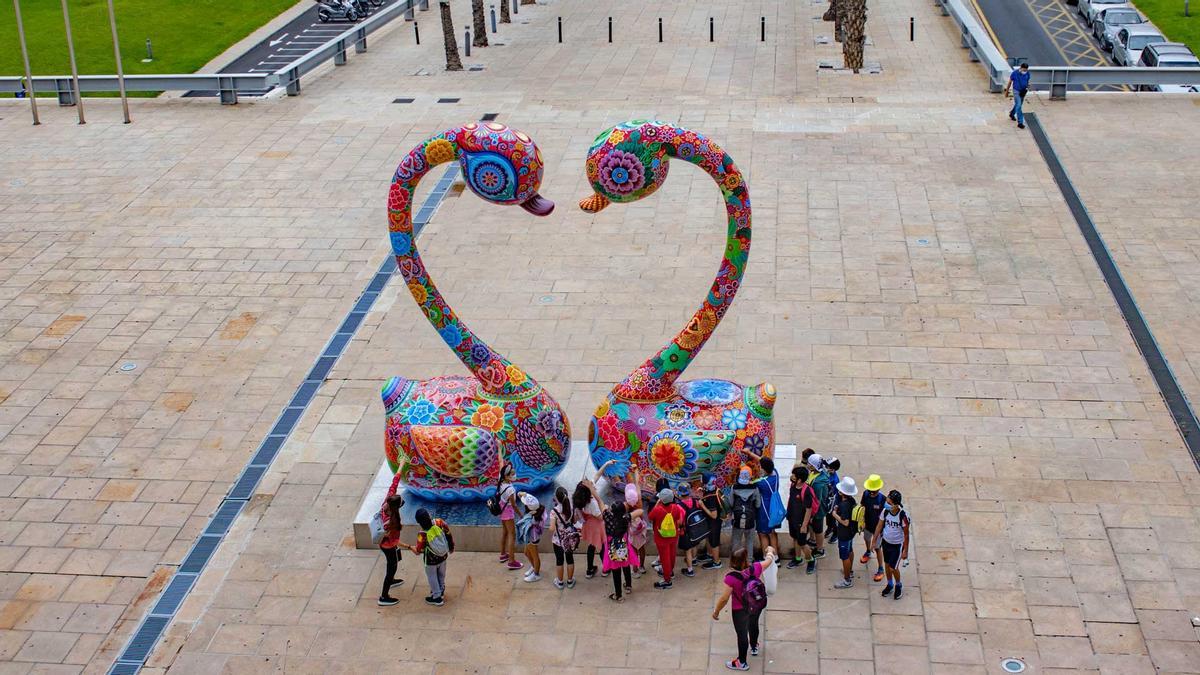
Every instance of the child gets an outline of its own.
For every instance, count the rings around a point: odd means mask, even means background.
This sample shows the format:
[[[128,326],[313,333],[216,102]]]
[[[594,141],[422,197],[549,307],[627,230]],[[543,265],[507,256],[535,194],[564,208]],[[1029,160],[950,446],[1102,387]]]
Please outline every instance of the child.
[[[646,547],[649,537],[649,527],[644,510],[641,505],[639,482],[635,479],[634,483],[626,483],[624,492],[626,513],[632,514],[628,536],[630,545],[637,551],[637,562],[633,568],[633,574],[640,577],[645,571]]]
[[[785,508],[779,492],[780,479],[775,469],[773,461],[770,457],[764,457],[759,460],[762,475],[755,484],[760,493],[761,501],[758,511],[757,526],[760,548],[765,551],[768,546],[773,547],[778,552],[778,535],[777,530],[781,525],[785,515]]]
[[[433,519],[423,507],[416,512],[415,519],[421,529],[415,545],[408,547],[415,554],[424,554],[425,571],[432,594],[424,599],[427,604],[438,606],[444,606],[446,563],[449,557],[454,551],[454,541],[448,525],[441,519]]]
[[[808,543],[811,521],[818,510],[817,498],[814,490],[807,482],[809,471],[803,466],[795,466],[792,471],[787,510],[789,533],[793,540],[795,548],[793,559],[786,565],[791,570],[807,562],[809,575],[815,572],[816,561],[812,556]]]
[[[586,479],[580,481],[577,485],[572,497],[573,505],[577,511],[581,512],[583,520],[582,537],[582,542],[587,544],[587,566],[585,572],[585,577],[590,579],[596,575],[598,569],[595,563],[596,553],[604,547],[605,539],[602,519],[602,501],[596,498],[589,487],[599,481],[605,472],[617,460],[609,460],[599,468],[590,481]]]
[[[864,565],[869,565],[872,552],[874,552],[877,559],[878,567],[873,579],[876,583],[884,579],[884,564],[882,552],[877,542],[873,541],[881,515],[886,508],[886,498],[880,491],[885,483],[878,474],[871,474],[864,483],[862,496],[860,502],[864,509],[863,537],[866,545],[866,549],[859,562]]]
[[[720,542],[722,522],[725,517],[723,499],[717,488],[715,478],[707,476],[703,484],[702,497],[699,504],[705,514],[708,526],[707,547],[706,559],[701,566],[705,569],[717,569],[723,566],[720,557]]]
[[[551,517],[552,543],[556,566],[556,578],[553,585],[559,589],[575,587],[574,572],[575,568],[573,554],[581,539],[580,529],[581,524],[578,512],[574,510],[565,486],[557,486],[554,497],[556,503]],[[564,566],[566,571],[564,583]]]
[[[519,538],[524,544],[524,552],[530,564],[530,568],[524,575],[524,582],[535,582],[540,581],[540,556],[538,550],[538,545],[546,524],[546,510],[534,495],[527,493],[521,493],[520,498],[525,509],[525,513],[516,526]]]
[[[707,539],[706,521],[703,517],[703,512],[700,507],[698,501],[691,497],[690,487],[686,482],[680,484],[676,492],[677,502],[684,510],[685,518],[681,525],[682,529],[679,538],[680,549],[684,555],[685,565],[683,572],[684,576],[695,577],[693,564],[695,553],[700,543]]]
[[[902,558],[907,560],[910,535],[910,520],[902,505],[902,494],[893,488],[887,495],[887,507],[875,529],[874,544],[881,547],[888,582],[882,593],[883,598],[891,595],[896,599],[900,599],[903,587],[901,581],[898,562]]]
[[[522,563],[516,559],[515,552],[516,545],[515,536],[516,501],[515,478],[515,469],[512,464],[506,463],[501,466],[501,480],[496,491],[503,506],[500,514],[501,526],[501,544],[499,562],[506,565],[508,570],[516,570],[522,568]]]
[[[624,594],[632,592],[632,568],[640,564],[636,551],[629,539],[630,526],[634,519],[642,517],[642,509],[636,509],[632,512],[627,511],[625,502],[619,502],[611,507],[604,506],[605,545],[602,550],[602,565],[605,571],[611,573],[615,591],[608,597],[615,602],[623,602]],[[599,496],[593,483],[588,485],[599,502]]]
[[[829,484],[824,470],[825,466],[822,456],[813,452],[808,459],[810,471],[807,481],[817,495],[818,511],[810,521],[810,526],[813,537],[813,559],[819,559],[825,557],[824,541],[825,521],[830,509],[829,490]],[[815,565],[809,568],[808,574],[815,572]]]
[[[739,471],[737,482],[732,491],[731,522],[732,528],[731,551],[743,548],[753,554],[759,508],[761,501],[761,497],[757,488],[751,482],[751,469],[744,464]]]
[[[650,519],[653,526],[654,540],[659,553],[663,580],[654,584],[655,589],[665,590],[672,588],[672,581],[676,552],[685,517],[684,509],[675,502],[675,493],[669,488],[665,488],[657,494],[658,500],[650,513]]]
[[[389,595],[389,591],[392,586],[398,586],[403,583],[403,579],[395,578],[398,562],[400,558],[399,549],[402,545],[399,540],[402,529],[402,525],[399,511],[405,502],[399,493],[390,495],[386,498],[381,508],[384,530],[379,546],[385,558],[385,573],[381,594],[377,601],[379,606],[391,606],[397,604],[398,600]]]
[[[840,469],[840,459],[833,457],[826,461],[825,476],[829,486],[828,499],[831,507],[837,503],[837,486],[840,480],[838,473]],[[825,523],[825,530],[829,533],[828,539],[831,544],[836,543],[839,539],[835,521],[833,515],[833,508],[827,508],[827,513]]]
[[[858,491],[854,480],[848,476],[839,481],[838,486],[839,500],[832,514],[836,524],[839,555],[842,562],[843,580],[833,585],[837,589],[850,588],[853,584],[852,576],[853,572],[853,540],[857,533],[857,523],[854,517],[854,511],[856,503],[854,498]]]

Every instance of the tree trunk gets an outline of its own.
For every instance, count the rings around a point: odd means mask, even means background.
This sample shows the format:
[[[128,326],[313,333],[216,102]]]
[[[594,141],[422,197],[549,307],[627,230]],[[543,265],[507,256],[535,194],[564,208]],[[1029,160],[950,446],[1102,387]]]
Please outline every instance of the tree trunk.
[[[863,52],[865,41],[865,28],[867,16],[866,0],[840,0],[845,8],[845,15],[843,23],[844,33],[843,48],[844,66],[857,74],[863,66]]]
[[[476,47],[488,47],[487,28],[485,18],[485,13],[483,0],[472,0],[473,28],[472,45]]]
[[[439,4],[446,56],[446,70],[451,71],[461,71],[463,67],[459,55],[450,8],[449,0],[440,0]]]
[[[511,23],[511,19],[509,5],[510,0],[500,0],[500,23]]]

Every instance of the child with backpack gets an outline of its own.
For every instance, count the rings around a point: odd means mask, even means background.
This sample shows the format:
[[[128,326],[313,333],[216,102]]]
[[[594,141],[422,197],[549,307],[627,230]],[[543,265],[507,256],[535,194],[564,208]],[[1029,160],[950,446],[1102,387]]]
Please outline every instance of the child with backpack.
[[[665,590],[672,588],[672,580],[677,547],[686,515],[683,508],[675,501],[674,491],[669,488],[664,488],[658,493],[656,502],[650,513],[650,518],[653,528],[654,541],[659,554],[660,570],[663,580],[654,584],[655,589]]]
[[[829,487],[827,500],[829,501],[825,523],[825,527],[830,545],[836,543],[840,540],[833,515],[833,511],[838,501],[837,497],[838,493],[837,486],[841,479],[838,473],[841,467],[840,460],[835,457],[826,460],[825,475]]]
[[[813,537],[813,560],[825,557],[824,541],[825,523],[828,514],[832,507],[830,489],[826,474],[824,461],[821,455],[812,452],[807,460],[810,470],[807,482],[812,487],[817,498],[818,511],[810,521],[810,527]]]
[[[864,508],[864,517],[862,525],[862,532],[866,546],[866,550],[860,559],[861,564],[868,565],[873,551],[877,559],[878,567],[873,577],[873,581],[878,582],[883,580],[885,572],[882,552],[878,542],[873,541],[878,524],[883,512],[886,508],[886,498],[881,492],[884,482],[878,474],[871,474],[863,483],[863,493],[859,503]]]
[[[581,542],[581,524],[580,515],[573,507],[566,488],[560,485],[556,489],[554,496],[555,504],[550,521],[552,537],[552,543],[556,566],[556,578],[553,585],[559,589],[575,587],[574,571],[575,567],[573,554]],[[564,566],[566,573],[564,581]]]
[[[530,583],[540,581],[540,555],[538,551],[538,544],[546,526],[547,516],[545,508],[534,495],[527,493],[521,493],[520,498],[526,512],[516,524],[517,539],[524,544],[524,552],[530,564],[530,569],[524,574],[524,581]]]
[[[574,508],[582,514],[582,543],[587,544],[585,578],[592,579],[599,570],[595,563],[595,555],[604,547],[605,538],[602,517],[602,500],[595,496],[589,486],[593,487],[602,477],[605,471],[617,461],[611,459],[600,466],[590,481],[585,478],[578,483],[572,497]]]
[[[639,507],[628,511],[625,502],[619,501],[610,507],[601,502],[603,510],[603,519],[605,530],[605,544],[601,552],[603,570],[612,575],[614,592],[607,597],[614,602],[623,602],[624,595],[632,592],[632,569],[641,563],[636,550],[629,538],[632,521],[642,518],[642,511]],[[589,482],[589,487],[599,502],[600,497],[595,485]]]
[[[803,466],[795,466],[792,471],[787,510],[787,517],[789,533],[793,540],[795,548],[793,558],[786,566],[792,570],[807,562],[807,574],[813,574],[817,565],[808,544],[810,525],[818,510],[817,496],[813,488],[808,483],[809,470]]]
[[[454,541],[449,526],[440,518],[434,519],[423,507],[416,512],[415,519],[421,530],[417,537],[416,544],[411,547],[413,554],[423,554],[426,574],[431,593],[425,600],[428,605],[444,606],[446,565],[448,558],[454,551]]]
[[[725,514],[725,507],[723,497],[717,488],[716,479],[710,476],[706,476],[702,484],[702,492],[699,505],[705,515],[708,531],[705,543],[707,547],[702,566],[705,569],[717,569],[722,567],[720,556],[720,543],[722,524]]]
[[[707,541],[708,533],[708,523],[703,511],[700,506],[699,501],[691,496],[690,485],[685,482],[679,485],[676,492],[678,502],[684,511],[685,517],[680,535],[680,548],[684,556],[685,566],[682,573],[686,576],[694,578],[695,574],[693,565],[695,553],[701,544]]]
[[[839,589],[850,588],[853,584],[853,542],[858,530],[858,524],[862,512],[856,512],[857,506],[855,499],[858,489],[852,477],[844,477],[839,482],[837,488],[839,495],[837,504],[832,514],[836,524],[839,555],[842,562],[843,579],[833,586]]]
[[[778,529],[781,525],[786,515],[786,508],[779,492],[780,478],[770,457],[763,457],[758,461],[762,474],[756,483],[761,497],[757,519],[757,529],[761,549],[765,551],[768,545],[778,550]]]
[[[731,545],[731,550],[743,548],[753,553],[756,539],[757,520],[761,502],[761,496],[756,486],[751,483],[752,473],[748,466],[743,465],[740,469],[736,483],[732,491],[730,515],[732,528]]]
[[[902,504],[902,494],[894,489],[887,494],[887,507],[875,529],[874,544],[880,546],[883,555],[887,578],[887,584],[882,593],[883,598],[891,595],[898,600],[902,595],[902,586],[899,569],[900,558],[907,560],[910,535],[910,520]]]
[[[625,511],[630,514],[630,526],[628,536],[630,545],[637,551],[637,563],[631,567],[633,574],[639,577],[645,573],[646,548],[650,535],[650,526],[647,519],[645,510],[642,506],[641,494],[639,489],[640,481],[636,478],[637,474],[635,469],[635,481],[625,484],[624,495]]]
[[[731,570],[724,578],[725,588],[712,614],[713,620],[719,620],[719,614],[726,604],[732,601],[731,615],[738,646],[738,657],[725,665],[732,670],[748,670],[747,652],[756,656],[760,653],[759,632],[760,617],[767,604],[766,588],[761,577],[764,568],[775,562],[777,556],[774,548],[768,547],[764,554],[764,562],[750,563],[748,549],[738,548],[731,555]]]
[[[515,521],[517,509],[515,483],[515,469],[511,463],[503,463],[500,468],[496,494],[488,503],[489,510],[500,518],[501,524],[499,562],[506,565],[507,569],[512,570],[521,569],[522,563],[516,559]]]

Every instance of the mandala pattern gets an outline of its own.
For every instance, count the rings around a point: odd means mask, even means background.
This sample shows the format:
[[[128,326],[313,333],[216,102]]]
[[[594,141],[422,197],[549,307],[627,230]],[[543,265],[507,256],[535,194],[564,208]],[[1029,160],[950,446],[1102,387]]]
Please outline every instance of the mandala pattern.
[[[559,405],[530,375],[485,344],[457,316],[430,279],[417,250],[412,227],[412,209],[416,185],[436,165],[457,161],[471,191],[488,202],[506,205],[518,204],[542,216],[553,206],[536,193],[543,175],[541,154],[529,136],[498,123],[470,124],[443,132],[425,141],[401,159],[388,195],[389,236],[398,269],[412,297],[440,337],[470,371],[474,377],[440,377],[421,381],[393,378],[383,386],[382,397],[386,413],[385,456],[396,475],[393,490],[403,483],[410,492],[437,501],[481,500],[489,496],[502,460],[514,463],[520,489],[536,489],[549,484],[568,459],[570,427]]]
[[[596,466],[613,457],[619,461],[607,472],[617,484],[629,479],[632,469],[639,469],[643,490],[651,490],[659,476],[674,481],[695,480],[700,473],[712,473],[721,487],[731,485],[740,465],[755,455],[769,454],[774,446],[772,415],[776,392],[768,382],[748,388],[722,379],[675,382],[702,349],[733,302],[747,266],[751,239],[751,209],[747,186],[731,157],[705,136],[674,125],[639,120],[620,124],[597,135],[589,151],[584,168],[594,193],[579,203],[585,211],[596,213],[611,203],[630,203],[654,193],[666,179],[670,158],[691,162],[710,175],[720,189],[727,213],[727,241],[720,267],[703,302],[683,330],[614,389],[596,411],[589,427],[589,449]]]

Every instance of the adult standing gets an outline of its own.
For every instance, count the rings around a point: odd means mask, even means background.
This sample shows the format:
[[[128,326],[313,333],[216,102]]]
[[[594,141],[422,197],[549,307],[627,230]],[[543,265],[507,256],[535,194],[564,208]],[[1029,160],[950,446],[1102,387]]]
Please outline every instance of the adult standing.
[[[1014,102],[1009,114],[1010,119],[1018,122],[1018,128],[1025,129],[1023,110],[1023,103],[1029,91],[1030,74],[1028,63],[1021,63],[1018,69],[1013,70],[1005,88],[1005,96],[1011,93]]]
[[[669,487],[659,491],[656,502],[650,513],[654,540],[659,556],[660,570],[663,580],[653,584],[656,589],[664,590],[672,588],[674,565],[679,538],[685,521],[685,513],[683,508],[675,502],[674,492]]]
[[[384,532],[379,544],[380,549],[385,558],[386,566],[382,589],[376,604],[383,606],[391,606],[397,604],[398,600],[390,596],[390,587],[403,584],[403,579],[395,578],[399,560],[401,556],[399,549],[401,545],[399,540],[402,528],[400,509],[404,503],[402,496],[397,493],[386,498],[381,508],[381,512],[384,528]]]
[[[777,555],[774,548],[766,549],[763,562],[750,562],[748,549],[740,548],[731,554],[731,571],[726,574],[724,581],[725,587],[712,614],[713,620],[719,620],[719,614],[726,604],[732,601],[731,615],[738,646],[738,657],[725,665],[730,670],[749,670],[747,655],[758,655],[760,650],[759,635],[759,626],[761,614],[766,605],[766,591],[761,579],[763,568],[775,562]]]

